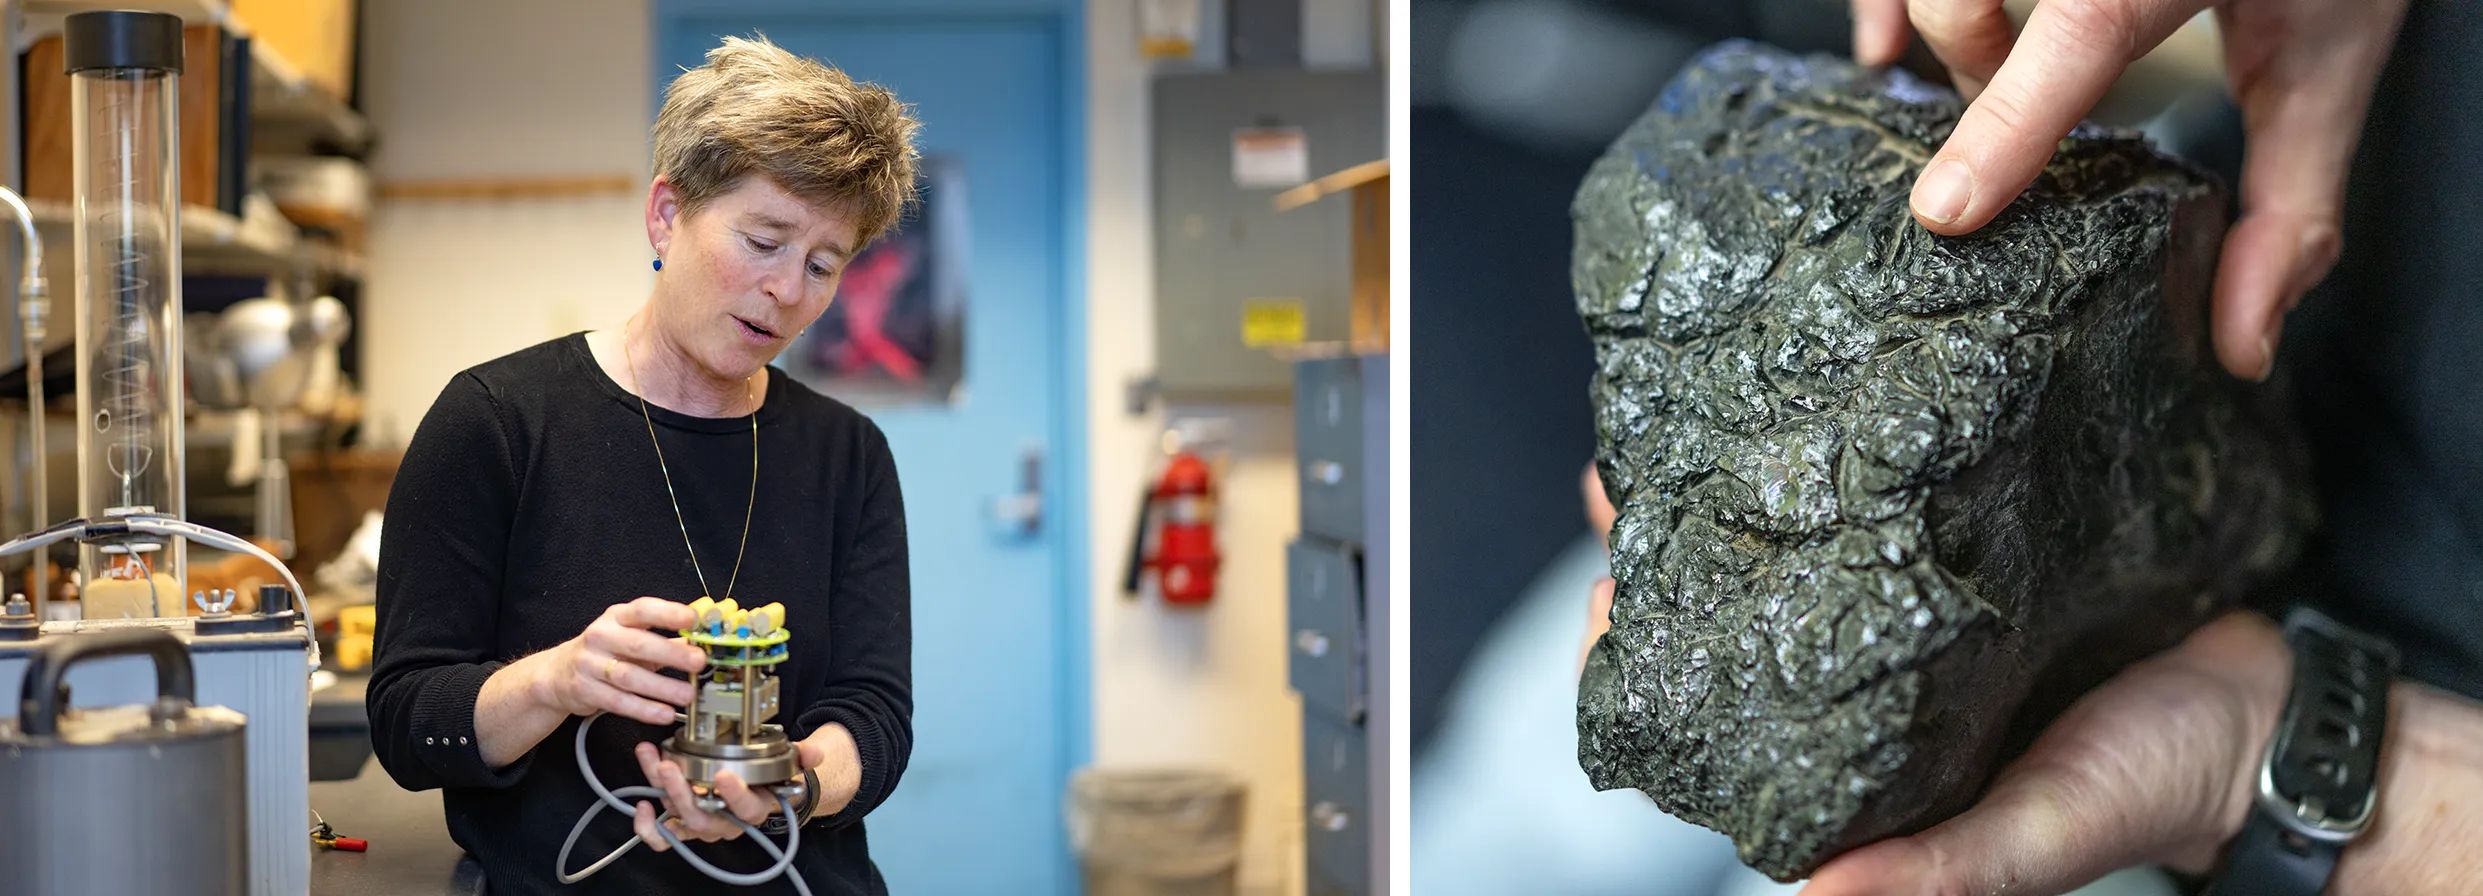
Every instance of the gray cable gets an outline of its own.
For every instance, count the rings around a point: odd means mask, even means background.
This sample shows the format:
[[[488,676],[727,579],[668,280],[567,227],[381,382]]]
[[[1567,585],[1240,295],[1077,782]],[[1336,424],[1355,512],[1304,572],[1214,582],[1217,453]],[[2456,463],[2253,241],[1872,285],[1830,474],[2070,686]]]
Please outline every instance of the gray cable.
[[[556,860],[556,871],[562,884],[574,884],[599,871],[643,842],[637,835],[600,860],[573,875],[566,871],[567,858],[589,821],[607,807],[625,816],[635,815],[635,808],[623,798],[652,798],[660,803],[667,795],[659,788],[646,785],[627,786],[616,791],[607,789],[592,770],[586,752],[587,729],[604,713],[598,713],[581,721],[575,743],[575,752],[581,775],[600,798],[574,825]],[[800,825],[789,825],[786,843],[780,848],[758,828],[730,813],[726,814],[777,861],[764,871],[745,873],[730,872],[717,868],[697,855],[670,830],[661,824],[674,815],[668,810],[657,817],[658,830],[680,857],[713,879],[743,887],[763,883],[783,874],[803,896],[812,896],[804,879],[790,864],[799,844]],[[780,792],[774,794],[787,818],[795,818],[792,802]]]
[[[81,519],[68,520],[44,530],[0,544],[0,558],[33,550],[63,540],[82,537],[96,527],[113,524],[123,525],[129,530],[184,538],[230,551],[252,555],[266,562],[283,577],[300,604],[296,611],[306,613],[308,592],[282,560],[242,538],[191,522],[153,514],[136,514],[97,522]],[[154,592],[153,579],[149,576],[150,599],[161,599]]]
[[[305,614],[309,594],[284,561],[240,537],[187,521],[152,515],[135,515],[112,521],[125,523],[131,530],[177,536],[233,552],[246,553],[266,562],[285,579],[299,603],[296,610]]]

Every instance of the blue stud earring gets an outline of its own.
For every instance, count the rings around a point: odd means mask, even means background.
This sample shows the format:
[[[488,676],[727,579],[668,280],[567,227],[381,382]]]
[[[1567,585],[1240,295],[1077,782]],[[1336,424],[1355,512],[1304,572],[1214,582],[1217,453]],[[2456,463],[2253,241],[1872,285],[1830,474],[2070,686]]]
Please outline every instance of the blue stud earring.
[[[663,266],[662,258],[658,257],[653,260],[653,269],[660,272]]]

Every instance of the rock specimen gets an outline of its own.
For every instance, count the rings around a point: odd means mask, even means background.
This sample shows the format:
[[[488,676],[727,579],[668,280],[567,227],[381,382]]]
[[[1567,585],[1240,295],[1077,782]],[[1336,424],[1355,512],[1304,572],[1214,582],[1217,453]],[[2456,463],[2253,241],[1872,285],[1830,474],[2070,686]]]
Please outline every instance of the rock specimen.
[[[1597,788],[1639,788],[1672,814],[1731,834],[1745,862],[1782,880],[1802,876],[1846,848],[1923,829],[1968,807],[1996,769],[2077,696],[2126,663],[2167,647],[2283,567],[2311,521],[2296,443],[2264,388],[2237,382],[2217,368],[2206,328],[2208,291],[2226,218],[2220,186],[2130,134],[2083,128],[2066,139],[2040,178],[1989,226],[1959,239],[1931,234],[1908,215],[1910,184],[1962,111],[1956,95],[1904,75],[1733,42],[1705,51],[1591,169],[1574,202],[1576,301],[1599,355],[1594,390],[1602,480],[1620,516],[1610,538],[1618,589],[1610,631],[1593,650],[1579,693],[1580,761]]]

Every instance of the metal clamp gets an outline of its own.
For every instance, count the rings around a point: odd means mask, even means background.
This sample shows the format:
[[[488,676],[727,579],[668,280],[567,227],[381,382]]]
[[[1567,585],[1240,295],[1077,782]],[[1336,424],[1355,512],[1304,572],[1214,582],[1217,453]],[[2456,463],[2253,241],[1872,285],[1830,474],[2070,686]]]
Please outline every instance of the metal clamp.
[[[2387,689],[2394,676],[2398,656],[2390,644],[2347,628],[2310,608],[2296,608],[2285,620],[2285,638],[2294,651],[2294,685],[2282,718],[2263,752],[2256,784],[2256,805],[2289,832],[2314,841],[2341,845],[2366,829],[2375,809],[2379,787],[2376,777],[2378,742],[2386,724]],[[2340,787],[2358,777],[2364,786],[2360,799],[2344,814],[2318,792],[2288,795],[2278,786],[2277,773],[2289,762]]]

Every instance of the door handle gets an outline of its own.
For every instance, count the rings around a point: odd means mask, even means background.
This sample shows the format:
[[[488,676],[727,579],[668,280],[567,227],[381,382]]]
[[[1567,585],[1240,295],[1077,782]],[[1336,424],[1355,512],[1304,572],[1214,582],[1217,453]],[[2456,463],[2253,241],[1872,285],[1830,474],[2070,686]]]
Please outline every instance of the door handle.
[[[1042,474],[1043,452],[1039,446],[1030,446],[1021,451],[1019,491],[993,499],[992,516],[999,529],[1007,534],[1028,539],[1040,534],[1043,518]]]
[[[1310,810],[1309,814],[1313,829],[1329,832],[1342,832],[1352,824],[1351,812],[1333,802],[1323,800],[1315,804]]]

